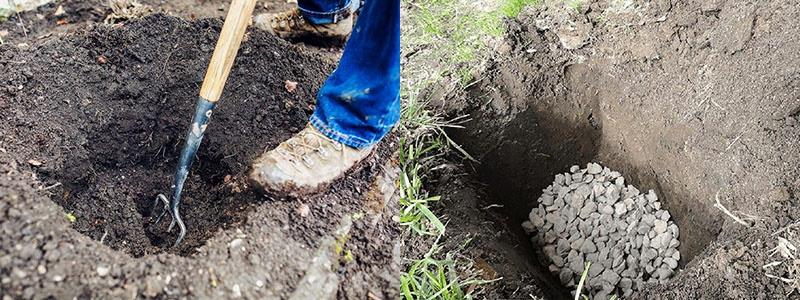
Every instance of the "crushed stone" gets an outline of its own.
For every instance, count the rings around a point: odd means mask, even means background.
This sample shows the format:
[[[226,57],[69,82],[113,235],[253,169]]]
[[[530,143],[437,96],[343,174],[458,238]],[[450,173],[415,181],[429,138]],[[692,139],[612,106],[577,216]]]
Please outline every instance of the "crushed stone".
[[[553,184],[544,189],[536,207],[530,212],[529,219],[522,224],[537,249],[542,249],[539,259],[569,288],[577,285],[587,263],[591,262],[584,293],[594,300],[603,300],[615,295],[627,298],[646,283],[665,283],[677,269],[680,256],[679,228],[671,219],[670,215],[662,206],[653,190],[644,193],[626,182],[622,174],[596,163],[588,163],[584,169],[576,165],[571,167],[568,173],[555,175]]]

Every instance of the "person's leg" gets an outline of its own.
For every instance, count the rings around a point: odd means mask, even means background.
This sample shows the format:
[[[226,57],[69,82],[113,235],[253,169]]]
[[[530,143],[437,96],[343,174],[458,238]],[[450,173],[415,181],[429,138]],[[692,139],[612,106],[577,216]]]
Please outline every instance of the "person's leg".
[[[254,164],[250,179],[255,186],[269,191],[297,195],[318,190],[337,178],[371,153],[373,146],[387,134],[399,119],[400,108],[399,97],[400,76],[399,71],[399,34],[399,0],[367,0],[351,36],[346,45],[338,67],[329,77],[319,92],[316,109],[310,120],[310,125],[293,137],[258,158]]]
[[[290,40],[301,39],[306,39],[310,42],[325,44],[332,40],[340,44],[351,33],[355,12],[360,8],[361,0],[299,0],[297,7],[288,11],[274,14],[270,13],[254,16],[255,25],[282,38]]]
[[[317,107],[311,118],[312,125],[332,139],[352,147],[361,148],[369,146],[377,142],[392,128],[399,118],[400,105],[399,100],[400,79],[399,64],[400,55],[399,0],[367,0],[362,13],[346,46],[338,67],[329,77],[319,93]]]

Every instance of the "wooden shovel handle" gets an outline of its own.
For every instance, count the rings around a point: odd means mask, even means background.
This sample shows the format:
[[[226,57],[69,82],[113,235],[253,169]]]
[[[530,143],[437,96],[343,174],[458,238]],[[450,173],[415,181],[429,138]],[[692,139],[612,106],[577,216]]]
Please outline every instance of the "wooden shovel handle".
[[[247,26],[251,20],[252,13],[256,4],[256,0],[232,0],[231,4],[213,54],[208,67],[199,96],[212,103],[216,103],[219,99],[231,69],[245,32]]]

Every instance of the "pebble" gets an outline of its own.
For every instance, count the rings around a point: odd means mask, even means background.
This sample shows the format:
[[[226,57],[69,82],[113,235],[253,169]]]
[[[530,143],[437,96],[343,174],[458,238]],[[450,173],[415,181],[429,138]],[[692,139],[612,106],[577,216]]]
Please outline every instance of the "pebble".
[[[611,215],[614,214],[614,208],[611,207],[613,206],[607,205],[602,205],[600,209],[600,213],[607,215]]]
[[[598,164],[594,163],[590,163],[588,164],[587,165],[587,172],[590,174],[599,174],[602,172],[603,168]]]
[[[576,174],[572,174],[571,177],[573,184],[576,183],[582,182],[583,176],[583,174],[579,173],[574,173]],[[577,188],[577,185],[576,186]]]
[[[651,227],[646,224],[640,224],[637,229],[637,232],[641,235],[645,235],[649,232]]]
[[[649,215],[643,215],[642,218],[642,222],[650,226],[653,226],[656,219],[657,218],[653,215]]]
[[[543,195],[540,199],[540,203],[547,206],[553,205],[555,199],[553,195]]]
[[[583,206],[584,202],[587,198],[582,195],[581,195],[577,192],[573,193],[571,199],[570,204],[572,208],[577,209],[581,209]]]
[[[103,277],[109,274],[110,270],[108,267],[102,266],[98,266],[96,269],[98,276]]]
[[[667,279],[673,272],[672,270],[664,268],[660,268],[655,271],[655,275],[657,275],[658,279],[663,280],[663,279]]]
[[[583,177],[583,182],[586,183],[590,183],[594,181],[595,179],[594,175],[588,174]]]
[[[651,240],[651,247],[655,248],[661,251],[666,251],[666,250],[670,245],[670,244],[673,239],[672,234],[668,232],[664,232],[664,233],[659,234],[655,239]]]
[[[663,210],[663,212],[660,218],[661,220],[665,221],[669,221],[670,217],[671,217],[668,211]]]
[[[622,289],[631,289],[633,283],[631,279],[627,278],[624,278],[620,280],[619,285]]]
[[[649,190],[647,194],[645,194],[645,198],[646,198],[648,202],[653,203],[657,201],[657,197],[654,191],[653,190]]]
[[[557,233],[561,233],[565,231],[566,229],[566,222],[561,216],[554,214],[547,214],[544,219],[554,225],[553,226],[553,227],[556,232]]]
[[[606,269],[601,275],[604,281],[605,281],[613,285],[616,285],[620,280],[620,276],[616,273],[610,270]]]
[[[596,212],[597,210],[597,204],[592,201],[588,201],[581,209],[579,214],[580,218],[584,219],[588,219],[592,213]]]
[[[561,270],[559,274],[559,279],[560,279],[562,283],[566,284],[567,282],[571,282],[573,277],[573,273],[570,270],[570,269],[565,268]]]
[[[589,278],[593,278],[596,277],[602,273],[605,269],[602,265],[597,263],[593,263],[590,267],[588,272],[588,276]]]
[[[565,178],[564,174],[558,174],[555,176],[555,180],[554,184],[558,184],[563,185],[565,182]]]
[[[649,249],[644,250],[641,255],[641,260],[645,262],[648,262],[655,258],[658,254],[658,253],[655,249],[651,248],[647,248]]]
[[[582,237],[579,238],[571,243],[571,248],[575,250],[577,250],[581,249],[581,248],[584,243],[585,239]]]
[[[583,257],[579,256],[574,260],[569,263],[569,269],[570,269],[576,274],[582,274],[583,271],[585,267],[584,264]]]
[[[604,194],[606,190],[604,186],[601,184],[594,184],[592,187],[592,194],[596,197]]]
[[[660,220],[654,220],[653,228],[657,234],[660,234],[666,232],[668,226],[666,221],[658,219]]]
[[[592,240],[585,240],[581,248],[581,252],[586,253],[593,253],[597,251],[597,248],[595,244]]]
[[[627,212],[627,208],[625,207],[624,203],[616,203],[614,206],[614,215],[618,217],[623,215]]]
[[[678,261],[675,259],[671,257],[668,257],[664,259],[664,263],[665,263],[672,269],[676,269],[678,265]]]
[[[26,277],[27,275],[28,274],[24,271],[15,267],[15,268],[12,269],[12,273],[17,277],[21,279]]]

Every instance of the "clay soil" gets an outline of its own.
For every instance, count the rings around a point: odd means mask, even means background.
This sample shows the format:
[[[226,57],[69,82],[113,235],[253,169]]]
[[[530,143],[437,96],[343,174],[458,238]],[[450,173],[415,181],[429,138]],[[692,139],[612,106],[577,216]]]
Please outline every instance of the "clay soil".
[[[0,46],[0,200],[0,294],[13,298],[194,298],[285,298],[307,292],[308,281],[320,253],[334,257],[326,272],[332,274],[333,292],[320,291],[319,297],[391,299],[397,297],[399,267],[393,249],[400,228],[390,218],[398,211],[390,190],[381,187],[375,179],[389,176],[394,139],[388,138],[371,158],[322,193],[299,199],[257,195],[245,182],[251,160],[303,128],[314,106],[313,97],[335,62],[285,42],[256,29],[249,30],[185,187],[182,210],[189,234],[179,247],[171,247],[175,234],[166,232],[166,224],[152,224],[154,195],[167,193],[203,75],[222,24],[218,18],[193,21],[158,14],[111,26],[93,25],[69,33],[27,39],[24,48],[11,43]],[[284,86],[287,79],[298,82],[297,89],[291,92]],[[344,234],[339,234],[346,218],[354,221]],[[324,241],[336,239],[335,247]]]
[[[800,179],[800,127],[798,121],[800,106],[800,10],[797,3],[720,1],[648,1],[626,6],[617,1],[587,1],[577,10],[557,1],[547,1],[524,12],[518,20],[508,22],[508,36],[492,66],[462,94],[443,98],[436,107],[452,116],[471,115],[465,130],[452,130],[450,135],[480,161],[465,167],[466,177],[443,176],[441,185],[459,191],[446,196],[447,207],[443,210],[451,222],[448,234],[474,237],[465,251],[489,277],[504,277],[489,287],[487,298],[529,299],[529,295],[566,299],[570,289],[560,287],[548,271],[534,260],[535,251],[519,226],[556,173],[565,172],[572,165],[595,161],[622,172],[631,183],[643,190],[654,189],[681,229],[681,259],[678,273],[667,284],[647,286],[632,299],[780,299],[800,297],[790,284],[766,277],[764,265],[784,258],[769,251],[778,245],[776,231],[796,221]],[[714,206],[716,199],[748,225],[739,224]],[[789,272],[769,269],[773,273],[791,277]]]

